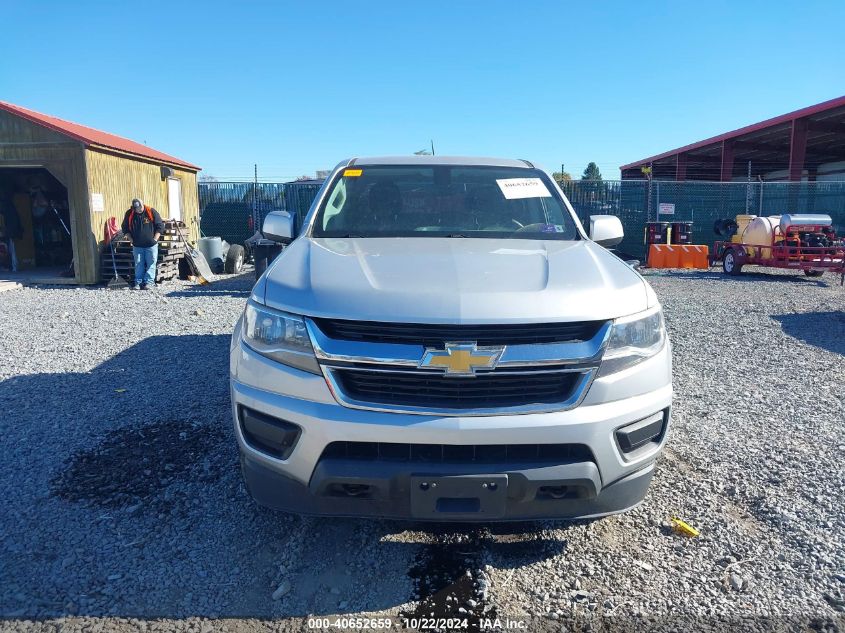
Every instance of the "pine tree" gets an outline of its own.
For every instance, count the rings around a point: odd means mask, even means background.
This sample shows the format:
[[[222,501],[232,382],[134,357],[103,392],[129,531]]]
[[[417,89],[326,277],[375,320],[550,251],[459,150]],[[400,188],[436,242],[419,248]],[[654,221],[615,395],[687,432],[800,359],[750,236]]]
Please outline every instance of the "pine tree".
[[[591,162],[587,166],[584,171],[582,176],[582,180],[599,182],[602,181],[602,176],[598,167],[595,162]]]

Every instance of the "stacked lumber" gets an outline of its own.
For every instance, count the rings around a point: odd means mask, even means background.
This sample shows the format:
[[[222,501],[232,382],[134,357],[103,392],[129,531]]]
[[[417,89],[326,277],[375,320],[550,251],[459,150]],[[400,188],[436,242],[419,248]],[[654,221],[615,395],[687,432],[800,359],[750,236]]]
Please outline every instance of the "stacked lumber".
[[[184,257],[187,250],[187,244],[183,238],[187,236],[187,227],[182,221],[164,220],[165,227],[159,241],[158,259],[156,269],[155,282],[160,283],[178,278],[180,271],[180,262]],[[131,243],[127,237],[120,234],[112,241],[114,251],[114,257],[117,274],[127,280],[130,284],[134,282],[134,262]],[[114,272],[110,246],[105,246],[101,255],[101,280],[107,281],[113,278]]]

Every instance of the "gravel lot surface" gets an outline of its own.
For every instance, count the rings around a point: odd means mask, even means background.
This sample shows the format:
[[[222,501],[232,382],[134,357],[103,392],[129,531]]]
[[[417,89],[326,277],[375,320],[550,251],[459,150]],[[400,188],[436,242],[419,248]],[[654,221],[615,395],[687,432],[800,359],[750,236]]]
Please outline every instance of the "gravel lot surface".
[[[460,616],[476,629],[488,618],[514,619],[532,630],[613,629],[719,630],[727,625],[748,629],[845,630],[845,291],[832,274],[819,280],[768,271],[729,278],[715,272],[648,274],[663,303],[674,349],[676,401],[672,434],[646,501],[630,513],[592,522],[450,527],[372,521],[304,519],[261,510],[248,499],[241,483],[229,409],[227,378],[227,340],[252,285],[250,274],[201,287],[178,281],[150,293],[73,288],[26,288],[0,294],[0,410],[2,414],[0,477],[4,502],[0,518],[0,631],[211,631],[308,630],[303,616]],[[673,534],[668,521],[677,515],[702,531],[696,539]]]

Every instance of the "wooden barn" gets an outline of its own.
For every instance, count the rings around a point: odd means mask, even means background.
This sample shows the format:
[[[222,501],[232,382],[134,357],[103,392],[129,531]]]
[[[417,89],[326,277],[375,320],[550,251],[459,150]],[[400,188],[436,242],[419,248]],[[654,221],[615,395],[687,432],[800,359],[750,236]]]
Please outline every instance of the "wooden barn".
[[[91,128],[0,101],[0,245],[12,237],[18,270],[39,270],[65,276],[71,282],[90,284],[100,280],[99,252],[107,219],[114,216],[120,223],[133,198],[139,198],[157,209],[164,219],[182,220],[187,227],[187,240],[196,241],[199,236],[199,212],[197,178],[199,167],[136,142]]]

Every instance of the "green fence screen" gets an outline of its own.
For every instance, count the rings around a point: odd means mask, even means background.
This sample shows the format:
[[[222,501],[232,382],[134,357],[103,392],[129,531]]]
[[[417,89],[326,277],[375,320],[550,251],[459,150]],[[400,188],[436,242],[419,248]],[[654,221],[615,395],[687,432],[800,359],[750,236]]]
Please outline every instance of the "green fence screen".
[[[656,181],[632,180],[595,182],[578,180],[561,183],[561,187],[587,230],[590,215],[609,214],[619,216],[625,230],[625,238],[618,249],[641,258],[645,256],[644,234],[646,221],[693,221],[693,231],[691,243],[711,245],[718,237],[712,228],[716,220],[741,214],[764,215],[779,215],[785,213],[823,213],[831,216],[837,234],[845,235],[845,182],[773,182],[731,183],[694,181]],[[673,210],[673,214],[659,213],[660,208]]]
[[[645,256],[644,236],[646,221],[693,221],[692,243],[710,245],[719,238],[712,229],[716,219],[731,218],[738,214],[775,215],[786,213],[825,213],[832,217],[836,233],[845,236],[845,182],[758,182],[746,183],[732,182],[616,180],[599,182],[576,180],[562,183],[561,187],[587,230],[590,215],[609,214],[619,216],[625,230],[625,238],[618,249],[640,258]],[[216,182],[199,184],[201,227],[204,234],[222,237],[232,243],[242,242],[254,233],[251,219],[254,199],[260,221],[270,210],[286,208],[297,213],[301,222],[321,184],[309,181],[301,183],[246,183]],[[663,205],[673,205],[673,214],[659,213]]]
[[[224,182],[202,182],[198,184],[201,222],[200,227],[203,234],[209,236],[219,236],[231,243],[241,243],[253,235],[256,229],[260,227],[267,213],[274,210],[287,210],[296,214],[297,223],[301,223],[318,191],[322,183],[313,181],[304,182],[276,183]],[[256,227],[253,215],[253,208],[258,216],[258,227]]]
[[[253,214],[254,205],[260,222],[269,211],[285,208],[285,200],[284,183],[215,182],[202,182],[198,184],[200,209],[200,229],[204,235],[221,237],[231,243],[242,243],[255,233]]]

